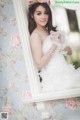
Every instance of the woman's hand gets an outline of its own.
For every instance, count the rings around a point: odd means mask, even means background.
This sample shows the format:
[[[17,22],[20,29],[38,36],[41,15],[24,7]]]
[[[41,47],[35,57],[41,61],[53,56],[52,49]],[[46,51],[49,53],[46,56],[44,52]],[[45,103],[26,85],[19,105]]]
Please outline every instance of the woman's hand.
[[[59,36],[60,43],[63,44],[65,43],[64,37],[61,33]]]
[[[52,41],[55,41],[59,43],[64,44],[65,40],[64,39],[64,35],[59,32],[60,31],[54,32],[56,31],[51,31],[50,33],[50,37]]]
[[[60,40],[59,39],[59,32],[51,31],[50,32],[50,36],[51,40],[56,41]]]
[[[65,47],[63,51],[66,51],[68,55],[71,55],[72,53],[72,51],[70,47],[68,46],[66,47]]]
[[[58,46],[54,44],[53,44],[51,48],[49,49],[48,53],[51,55],[53,55],[55,52]]]

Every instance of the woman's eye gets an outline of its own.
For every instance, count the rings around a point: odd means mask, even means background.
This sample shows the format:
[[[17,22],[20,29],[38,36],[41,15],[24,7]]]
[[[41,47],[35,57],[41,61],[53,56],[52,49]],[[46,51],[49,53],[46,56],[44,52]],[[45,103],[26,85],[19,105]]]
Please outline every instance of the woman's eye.
[[[45,14],[48,14],[48,12],[45,12]]]
[[[40,15],[42,13],[37,13],[37,15]]]

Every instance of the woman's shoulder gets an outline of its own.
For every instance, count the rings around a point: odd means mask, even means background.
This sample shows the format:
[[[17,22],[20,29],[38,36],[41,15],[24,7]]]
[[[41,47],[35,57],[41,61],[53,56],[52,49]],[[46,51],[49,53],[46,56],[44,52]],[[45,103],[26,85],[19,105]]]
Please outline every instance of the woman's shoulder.
[[[42,40],[41,41],[41,36],[35,29],[30,36],[30,42],[41,42]]]

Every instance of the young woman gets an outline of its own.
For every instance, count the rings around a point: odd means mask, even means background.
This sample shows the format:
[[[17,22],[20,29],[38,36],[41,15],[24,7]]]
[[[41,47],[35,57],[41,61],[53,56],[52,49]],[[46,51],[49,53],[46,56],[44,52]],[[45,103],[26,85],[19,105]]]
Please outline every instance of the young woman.
[[[56,27],[53,27],[52,22],[52,15],[51,10],[48,4],[46,3],[38,3],[40,2],[32,4],[29,8],[28,18],[29,24],[30,40],[31,48],[32,52],[35,63],[38,69],[38,71],[42,71],[40,73],[40,75],[42,79],[41,86],[42,84],[42,90],[43,92],[47,92],[55,90],[59,90],[70,89],[78,87],[80,87],[80,68],[76,70],[75,69],[73,65],[67,63],[64,56],[66,54],[71,55],[72,53],[71,49],[65,42],[64,38],[59,31],[56,30]]]

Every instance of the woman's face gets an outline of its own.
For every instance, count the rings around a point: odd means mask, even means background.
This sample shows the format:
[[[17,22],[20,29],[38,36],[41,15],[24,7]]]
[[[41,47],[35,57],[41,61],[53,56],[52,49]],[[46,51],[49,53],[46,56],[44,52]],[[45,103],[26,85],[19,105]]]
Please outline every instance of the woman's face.
[[[37,7],[34,13],[33,18],[36,23],[37,26],[39,26],[43,27],[47,24],[49,16],[45,8],[41,6]]]

